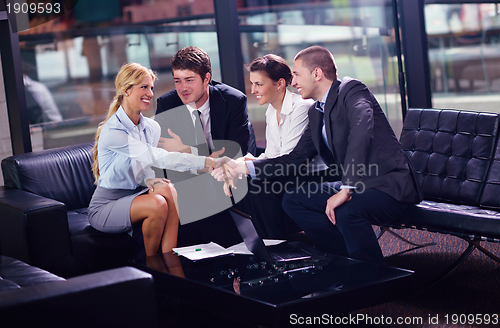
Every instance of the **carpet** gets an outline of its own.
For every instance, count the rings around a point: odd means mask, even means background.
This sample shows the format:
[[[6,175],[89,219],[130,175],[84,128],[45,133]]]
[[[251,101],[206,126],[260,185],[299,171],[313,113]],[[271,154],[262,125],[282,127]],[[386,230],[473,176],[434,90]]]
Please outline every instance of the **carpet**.
[[[352,314],[362,315],[371,320],[365,320],[363,326],[392,327],[494,327],[500,325],[500,264],[476,249],[458,268],[442,281],[426,289],[419,291],[403,299],[397,300],[358,311]],[[400,235],[416,243],[434,243],[436,244],[399,255],[393,255],[412,247],[408,244],[387,233],[380,238],[379,242],[388,265],[414,271],[417,288],[431,280],[453,263],[468,246],[467,242],[455,236],[410,229],[395,230]],[[482,242],[483,246],[497,256],[500,256],[500,245],[496,243]],[[383,315],[386,319],[384,323],[380,319]],[[403,323],[398,325],[398,319]]]

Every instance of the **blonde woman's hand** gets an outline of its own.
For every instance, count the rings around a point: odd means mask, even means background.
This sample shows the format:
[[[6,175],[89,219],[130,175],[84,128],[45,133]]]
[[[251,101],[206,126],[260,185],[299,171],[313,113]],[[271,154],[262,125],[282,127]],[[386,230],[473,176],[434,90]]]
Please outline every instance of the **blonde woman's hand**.
[[[230,179],[237,177],[242,180],[242,174],[249,174],[248,169],[244,161],[237,161],[231,160],[224,163],[223,167],[216,168],[212,173],[212,176],[218,181],[226,181]]]
[[[205,160],[205,169],[208,169],[209,174],[210,173],[214,170],[220,167],[225,163],[227,163],[233,161],[232,159],[226,156],[218,158],[206,157]]]
[[[169,180],[165,178],[155,178],[151,179],[148,179],[146,180],[146,184],[148,188],[150,191],[154,191],[154,186],[158,184],[169,184],[171,183],[170,180]]]

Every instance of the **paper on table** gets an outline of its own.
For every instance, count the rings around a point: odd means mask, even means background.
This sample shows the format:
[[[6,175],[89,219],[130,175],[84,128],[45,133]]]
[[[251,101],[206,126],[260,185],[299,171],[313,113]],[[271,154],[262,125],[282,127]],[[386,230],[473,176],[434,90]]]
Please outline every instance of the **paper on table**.
[[[249,251],[244,242],[240,243],[232,246],[226,249],[230,250],[235,254],[253,255],[254,254],[250,251]],[[274,245],[279,244],[285,241],[285,240],[264,239],[263,241],[266,246],[270,246]]]
[[[174,248],[172,250],[180,256],[183,256],[193,261],[202,259],[211,258],[224,255],[228,255],[233,254],[233,251],[225,248],[213,242],[209,243],[189,246],[184,247]]]
[[[242,242],[240,243],[227,248],[227,250],[230,250],[235,254],[252,255],[253,253],[248,250],[244,242]]]
[[[279,244],[284,242],[287,240],[283,240],[267,239],[263,239],[265,246],[270,246]]]

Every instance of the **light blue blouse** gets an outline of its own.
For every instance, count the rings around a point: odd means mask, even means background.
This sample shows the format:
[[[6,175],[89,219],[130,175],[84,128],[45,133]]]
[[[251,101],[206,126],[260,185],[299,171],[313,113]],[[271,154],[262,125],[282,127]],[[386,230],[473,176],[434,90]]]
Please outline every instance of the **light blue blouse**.
[[[142,115],[137,126],[129,118],[121,106],[114,115],[103,125],[98,143],[98,156],[100,176],[98,182],[99,186],[109,189],[135,189],[141,185],[146,186],[146,180],[156,177],[151,166],[179,171],[185,171],[203,169],[205,161],[204,157],[184,153],[170,152],[157,147],[160,136],[161,128],[157,122]]]

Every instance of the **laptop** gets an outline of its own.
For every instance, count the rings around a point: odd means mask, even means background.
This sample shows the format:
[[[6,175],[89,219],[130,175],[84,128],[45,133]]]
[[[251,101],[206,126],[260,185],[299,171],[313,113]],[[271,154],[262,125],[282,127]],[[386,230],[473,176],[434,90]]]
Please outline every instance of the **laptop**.
[[[247,248],[256,256],[270,263],[279,264],[289,263],[293,261],[310,260],[316,260],[324,258],[325,254],[318,251],[306,243],[300,242],[284,242],[277,245],[269,246],[265,246],[264,242],[257,232],[250,216],[234,208],[230,208],[229,211],[236,226]]]

